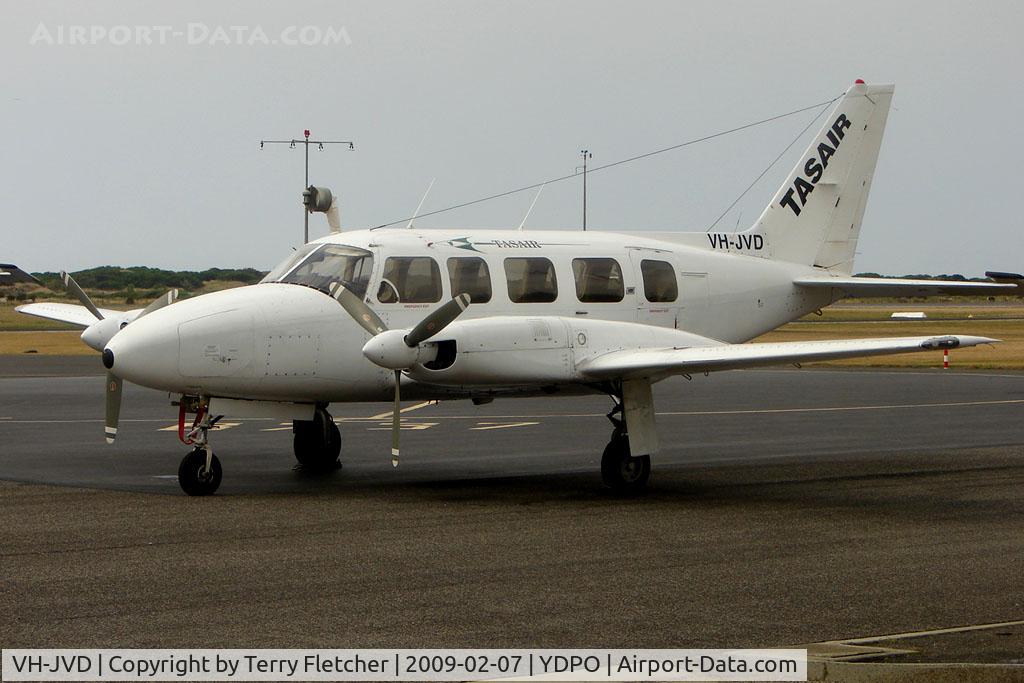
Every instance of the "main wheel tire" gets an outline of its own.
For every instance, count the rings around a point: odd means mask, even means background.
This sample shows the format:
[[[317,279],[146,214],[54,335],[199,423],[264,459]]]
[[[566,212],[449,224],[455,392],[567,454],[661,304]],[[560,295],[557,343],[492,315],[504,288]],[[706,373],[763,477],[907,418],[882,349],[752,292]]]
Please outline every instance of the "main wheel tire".
[[[217,456],[212,454],[210,468],[206,468],[206,452],[202,449],[195,449],[182,459],[178,472],[178,482],[185,493],[191,496],[203,496],[213,494],[218,488],[222,479],[222,468]]]
[[[603,483],[619,495],[635,495],[640,493],[645,489],[649,479],[651,468],[649,455],[633,457],[630,451],[628,437],[624,435],[616,434],[605,448],[602,458],[601,470]]]
[[[331,470],[337,468],[341,447],[341,438],[340,431],[332,419],[327,417],[325,426],[323,417],[319,412],[314,421],[297,421],[293,422],[294,437],[293,444],[296,460],[305,468],[321,471]]]

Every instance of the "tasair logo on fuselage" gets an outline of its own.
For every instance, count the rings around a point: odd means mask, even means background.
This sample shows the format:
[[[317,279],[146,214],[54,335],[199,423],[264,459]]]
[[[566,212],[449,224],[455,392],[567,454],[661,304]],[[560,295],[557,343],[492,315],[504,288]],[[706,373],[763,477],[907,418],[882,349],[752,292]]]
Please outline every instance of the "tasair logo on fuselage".
[[[818,144],[816,157],[807,158],[803,169],[805,177],[798,175],[793,184],[786,192],[779,204],[790,208],[796,216],[800,215],[802,208],[806,203],[815,186],[820,180],[829,163],[829,159],[835,154],[843,140],[846,131],[851,125],[845,114],[840,114],[834,122],[826,135],[828,142],[823,140]]]
[[[526,240],[514,239],[504,240],[498,239],[487,241],[473,241],[467,237],[461,237],[438,243],[461,249],[479,252],[482,251],[476,247],[483,246],[491,246],[501,249],[541,249],[548,246],[575,246],[571,244],[559,243],[544,243],[534,240]]]

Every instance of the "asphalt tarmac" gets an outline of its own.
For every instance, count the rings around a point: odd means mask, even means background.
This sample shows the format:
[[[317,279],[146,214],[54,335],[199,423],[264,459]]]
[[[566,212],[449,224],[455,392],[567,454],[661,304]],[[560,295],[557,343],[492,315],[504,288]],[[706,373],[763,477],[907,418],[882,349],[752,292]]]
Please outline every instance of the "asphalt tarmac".
[[[293,470],[290,428],[269,420],[240,420],[213,436],[226,473],[218,496],[198,500],[182,495],[173,476],[185,450],[171,430],[177,416],[164,394],[128,387],[117,445],[105,446],[102,439],[103,381],[95,358],[0,364],[0,564],[0,647],[315,647],[771,647],[901,633],[900,646],[929,642],[929,649],[894,661],[1024,662],[1024,628],[1012,625],[959,638],[908,634],[1024,619],[1024,374],[997,373],[774,370],[723,373],[664,382],[655,391],[662,451],[655,460],[649,494],[637,499],[618,499],[602,490],[598,468],[609,428],[604,397],[506,400],[482,406],[459,402],[410,408],[403,417],[403,463],[394,471],[389,461],[388,405],[333,406],[343,433],[343,469],[320,477]]]

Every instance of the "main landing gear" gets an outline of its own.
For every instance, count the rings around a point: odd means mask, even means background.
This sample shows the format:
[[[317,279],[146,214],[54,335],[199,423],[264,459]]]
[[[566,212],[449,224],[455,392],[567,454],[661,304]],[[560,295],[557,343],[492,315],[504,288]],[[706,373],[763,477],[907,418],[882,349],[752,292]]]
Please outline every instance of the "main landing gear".
[[[651,473],[650,454],[635,456],[631,453],[630,440],[623,414],[623,400],[613,394],[616,404],[607,416],[613,426],[612,436],[602,455],[601,470],[603,483],[616,494],[628,496],[641,494],[646,487]]]
[[[330,414],[322,407],[317,407],[312,421],[293,421],[293,431],[294,435],[293,446],[296,459],[302,469],[315,472],[326,472],[342,467],[339,459],[341,444],[341,437],[339,429]]]

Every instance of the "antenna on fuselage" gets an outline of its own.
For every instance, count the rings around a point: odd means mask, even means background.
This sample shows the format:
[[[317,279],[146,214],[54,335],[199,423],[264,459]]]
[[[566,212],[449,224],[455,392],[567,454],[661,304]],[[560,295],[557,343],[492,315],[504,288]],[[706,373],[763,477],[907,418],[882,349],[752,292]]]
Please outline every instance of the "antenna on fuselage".
[[[545,182],[538,190],[535,196],[522,221],[518,227],[519,232],[523,230],[526,222],[538,200],[546,184]]]
[[[424,203],[432,188],[436,180],[436,177],[431,181],[423,195],[412,217],[407,224],[406,229],[412,229],[414,221],[419,215]]]

